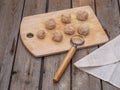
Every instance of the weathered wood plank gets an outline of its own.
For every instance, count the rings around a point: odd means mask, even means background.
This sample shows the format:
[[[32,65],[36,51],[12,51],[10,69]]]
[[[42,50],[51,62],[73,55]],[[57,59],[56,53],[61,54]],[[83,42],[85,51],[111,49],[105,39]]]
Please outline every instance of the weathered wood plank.
[[[96,78],[81,71],[77,69],[73,66],[72,73],[72,89],[75,90],[101,90],[101,87],[100,80]],[[97,46],[95,47],[93,47],[88,49],[78,50],[72,61],[72,63],[73,63],[80,59],[94,50],[98,48]],[[95,12],[95,9],[94,0],[73,0],[73,7],[83,6],[88,5],[90,5]]]
[[[102,82],[103,86],[103,90],[120,90],[120,89],[119,89],[108,83],[104,82]]]
[[[72,86],[73,90],[79,90],[80,87],[80,90],[101,90],[101,86],[100,81],[99,79],[87,74],[80,70],[79,70],[73,66],[73,68],[72,73],[73,71],[72,76]],[[93,47],[95,48],[84,49],[77,51],[77,52],[72,61],[74,61],[71,63],[73,63],[82,58],[94,50],[98,48],[97,47]]]
[[[117,0],[96,0],[96,8],[98,17],[104,28],[108,34],[110,38],[111,39],[112,39],[118,35],[120,34],[119,23],[120,22],[119,15],[118,5]],[[120,90],[111,85],[103,81],[102,82],[103,90]]]
[[[44,68],[43,81],[42,90],[70,90],[70,64],[64,74],[58,83],[54,84],[56,83],[53,83],[53,79],[54,75],[56,72],[61,62],[65,55],[66,54],[58,54],[60,55],[56,55],[45,57],[44,60]],[[48,12],[58,10],[69,8],[70,8],[70,0],[49,0],[48,7]]]
[[[18,47],[17,49],[15,61],[13,69],[12,77],[10,89],[13,90],[40,90],[41,88],[39,84],[39,82],[42,82],[40,81],[39,80],[40,76],[41,62],[41,58],[36,58],[31,55],[25,48],[22,43],[20,39],[20,38],[19,36]],[[24,8],[23,15],[24,16],[40,13],[44,13],[46,8],[46,0],[26,0]]]
[[[116,36],[120,34],[120,31],[118,27],[119,26],[119,22],[120,18],[119,20],[119,14],[118,5],[116,1],[118,0],[112,0],[114,1],[107,0],[103,2],[103,0],[97,0],[96,3],[97,15],[102,25],[109,35],[110,39],[112,39]]]
[[[73,7],[85,6],[89,6],[87,5],[91,6],[91,7],[95,12],[94,0],[73,0]]]
[[[22,12],[24,0],[0,0],[0,37],[1,35],[0,40],[0,90],[8,90],[10,78],[11,76],[11,72],[14,59],[16,48],[17,38],[19,30],[19,28]]]

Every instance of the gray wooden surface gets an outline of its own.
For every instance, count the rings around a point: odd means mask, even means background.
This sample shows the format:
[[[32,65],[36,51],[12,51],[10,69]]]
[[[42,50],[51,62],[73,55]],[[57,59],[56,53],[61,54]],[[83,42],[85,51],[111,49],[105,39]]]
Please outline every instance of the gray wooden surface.
[[[85,56],[96,49],[100,47],[101,46],[97,46],[80,50],[78,50],[64,74],[61,79],[59,83],[55,84],[53,83],[52,79],[58,67],[66,53],[59,54],[40,58],[36,58],[31,55],[25,48],[21,42],[20,36],[19,35],[19,31],[21,19],[25,16],[31,15],[48,12],[65,9],[68,8],[77,7],[86,5],[90,5],[93,9],[109,37],[111,40],[115,37],[120,34],[120,0],[0,0],[0,90],[119,90],[119,89],[99,79],[85,73],[79,70],[73,66],[73,63],[79,59]]]

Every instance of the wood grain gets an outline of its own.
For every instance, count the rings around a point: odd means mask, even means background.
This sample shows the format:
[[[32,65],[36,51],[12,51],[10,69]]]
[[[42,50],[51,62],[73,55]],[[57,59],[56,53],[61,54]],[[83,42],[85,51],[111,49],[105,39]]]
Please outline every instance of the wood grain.
[[[83,7],[73,8],[71,9],[63,10],[49,13],[45,14],[41,14],[25,17],[23,19],[21,23],[21,27],[20,32],[21,38],[24,44],[27,48],[34,56],[38,57],[50,55],[67,51],[71,48],[70,39],[73,35],[68,35],[64,34],[64,27],[65,25],[61,23],[60,17],[62,13],[71,13],[72,21],[70,22],[74,25],[75,29],[75,33],[74,35],[77,35],[77,27],[81,24],[85,23],[89,25],[90,31],[89,35],[84,38],[85,40],[85,44],[77,48],[83,48],[93,46],[100,44],[102,44],[108,41],[108,38],[106,34],[100,24],[93,12],[91,8],[89,6],[85,6]],[[49,17],[54,18],[55,22],[56,20],[57,25],[55,29],[53,30],[47,30],[44,25],[45,22]],[[78,21],[76,18],[76,14],[79,10],[83,10],[87,11],[89,16],[87,21],[83,22],[84,21]],[[55,42],[52,39],[53,34],[52,34],[55,30],[59,30],[62,34],[63,35],[63,39],[61,43]],[[45,38],[41,40],[36,37],[37,33],[41,28],[46,32],[46,36]],[[30,33],[33,34],[33,37],[30,38],[26,36]]]
[[[44,58],[44,70],[43,79],[42,90],[70,90],[70,66],[68,66],[67,70],[65,72],[59,82],[60,83],[53,83],[53,79],[54,75],[57,70],[57,68],[58,68],[60,64],[62,59],[63,59],[65,55],[64,53],[62,54],[49,56]],[[52,11],[64,9],[70,8],[70,0],[49,0],[48,9],[49,12]]]
[[[96,5],[97,15],[104,28],[108,34],[110,38],[111,39],[112,39],[118,35],[120,34],[119,25],[119,21],[120,21],[119,17],[118,6],[117,0],[104,0],[106,1],[102,0],[96,0]],[[115,87],[110,85],[107,83],[103,81],[102,80],[103,85],[102,83],[103,89],[104,90],[120,90],[116,88]]]
[[[119,89],[108,83],[104,82],[102,83],[103,85],[103,90],[120,90],[120,89]]]
[[[41,58],[34,58],[24,47],[21,41],[20,37],[19,36],[18,47],[17,49],[15,61],[12,74],[12,78],[11,83],[10,90],[17,90],[15,89],[20,90],[39,90],[42,88],[40,87],[39,87],[41,83],[40,84],[38,83],[42,81],[40,80],[39,80],[41,76],[40,77],[41,63]],[[44,13],[46,8],[46,0],[26,0],[24,8],[23,15],[24,16],[40,13]]]
[[[89,6],[95,11],[94,0],[73,0],[72,3],[73,3],[73,7],[86,6],[90,5]]]
[[[17,38],[19,30],[20,23],[22,12],[24,0],[0,0],[0,37],[1,35],[0,40],[0,90],[8,90],[9,86],[9,82],[10,80],[12,67],[14,60],[16,49]]]
[[[73,66],[72,67],[72,90],[101,90],[101,85],[100,80],[94,77],[83,72],[79,70]],[[75,62],[88,54],[98,48],[99,47],[91,47],[93,48],[86,49],[78,50],[72,61],[72,64]],[[95,12],[94,0],[74,0],[72,1],[73,3],[73,7],[83,6],[86,5],[90,5],[94,11]]]

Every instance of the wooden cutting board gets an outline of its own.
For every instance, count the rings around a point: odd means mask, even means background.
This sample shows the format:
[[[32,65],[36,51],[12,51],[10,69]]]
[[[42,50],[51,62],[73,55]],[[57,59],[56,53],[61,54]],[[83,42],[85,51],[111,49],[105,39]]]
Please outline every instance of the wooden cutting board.
[[[64,30],[65,24],[61,23],[61,18],[60,20],[61,14],[68,12],[71,13],[72,21],[71,23],[76,27],[76,31],[74,35],[78,34],[77,33],[77,27],[81,24],[85,23],[89,25],[90,29],[90,31],[89,35],[85,37],[85,44],[79,47],[80,48],[84,48],[90,46],[96,45],[104,43],[108,41],[108,38],[101,25],[95,15],[92,9],[88,6],[83,6],[85,7],[80,7],[69,9],[58,11],[42,14],[35,15],[31,16],[24,17],[21,23],[20,33],[23,43],[26,47],[34,56],[38,57],[43,56],[50,55],[63,52],[69,50],[71,46],[70,41],[70,37],[71,39],[72,35],[68,35],[64,34]],[[76,12],[79,10],[83,10],[87,11],[89,15],[88,20],[84,21],[78,21],[76,18]],[[53,30],[46,30],[44,25],[45,21],[49,19],[50,18],[54,18],[57,24],[56,28]],[[54,30],[59,30],[61,31],[63,35],[63,39],[62,42],[54,42],[52,39],[52,37]],[[41,40],[36,37],[37,32],[41,29],[45,29],[46,35],[45,39]]]

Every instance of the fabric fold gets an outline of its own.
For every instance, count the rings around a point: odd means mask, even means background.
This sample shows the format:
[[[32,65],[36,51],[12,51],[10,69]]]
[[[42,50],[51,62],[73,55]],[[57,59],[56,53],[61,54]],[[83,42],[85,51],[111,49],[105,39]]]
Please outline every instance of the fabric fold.
[[[83,58],[79,60],[75,63],[74,64],[75,66],[81,70],[83,70],[83,71],[92,75],[98,78],[108,82],[117,87],[120,88],[120,61],[119,63],[120,59],[120,35],[118,36],[114,39],[110,41],[98,49],[94,51],[88,55]]]

